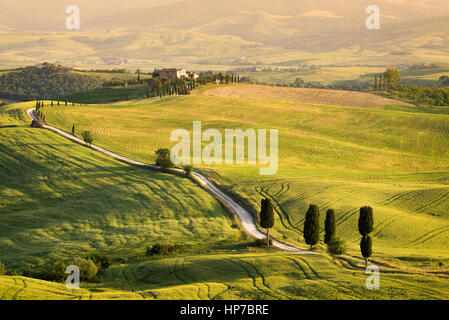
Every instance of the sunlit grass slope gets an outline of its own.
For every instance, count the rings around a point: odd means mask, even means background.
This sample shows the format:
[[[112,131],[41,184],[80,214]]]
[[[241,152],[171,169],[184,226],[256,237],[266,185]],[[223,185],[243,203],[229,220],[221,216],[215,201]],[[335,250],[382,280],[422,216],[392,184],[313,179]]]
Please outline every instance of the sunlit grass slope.
[[[278,215],[274,231],[279,239],[303,246],[302,232],[304,215],[309,203],[316,203],[322,210],[321,220],[324,225],[325,210],[332,207],[337,211],[338,234],[348,242],[349,253],[359,255],[360,236],[357,231],[358,207],[369,204],[375,209],[374,256],[391,259],[416,255],[421,256],[448,257],[449,210],[449,151],[448,147],[449,123],[448,115],[417,112],[376,109],[322,105],[289,101],[206,96],[201,89],[198,94],[186,97],[170,97],[157,102],[135,101],[110,105],[101,105],[85,107],[46,109],[47,121],[68,131],[74,122],[79,129],[91,130],[100,145],[147,162],[154,161],[154,150],[172,145],[169,140],[171,131],[178,128],[191,130],[193,120],[202,120],[203,129],[216,128],[223,130],[227,128],[279,128],[279,171],[275,176],[261,177],[256,166],[219,166],[198,168],[221,183],[228,185],[258,208],[261,197],[269,197],[274,201]],[[333,103],[338,106],[338,96]]]
[[[241,233],[234,225],[234,221],[212,196],[189,180],[169,174],[151,171],[119,162],[83,146],[78,145],[47,130],[28,128],[29,124],[21,110],[16,110],[12,107],[4,107],[0,112],[0,258],[8,270],[20,272],[29,264],[33,266],[56,260],[67,260],[94,253],[103,253],[116,257],[125,258],[144,254],[146,246],[162,241],[168,241],[189,246],[229,243],[241,239]]]
[[[81,283],[81,289],[76,291],[67,290],[64,285],[21,277],[0,277],[0,297],[4,299],[161,299],[199,299],[203,300],[240,299],[406,299],[449,299],[447,278],[442,275],[423,275],[398,271],[384,271],[380,274],[380,290],[367,290],[366,285],[367,274],[363,270],[356,267],[357,263],[341,259],[333,260],[325,255],[304,256],[279,252],[273,253],[248,253],[193,255],[148,259],[109,267],[105,274],[97,278],[96,283]]]

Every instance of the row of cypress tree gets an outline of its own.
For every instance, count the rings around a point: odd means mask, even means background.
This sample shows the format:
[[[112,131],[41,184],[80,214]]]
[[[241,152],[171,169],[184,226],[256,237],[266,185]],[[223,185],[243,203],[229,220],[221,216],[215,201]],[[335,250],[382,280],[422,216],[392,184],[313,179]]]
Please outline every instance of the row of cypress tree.
[[[359,232],[362,236],[360,247],[362,255],[365,260],[365,264],[368,265],[368,259],[372,254],[372,239],[369,234],[373,231],[373,226],[374,222],[373,217],[373,209],[368,206],[363,206],[360,210],[358,225]],[[310,251],[320,241],[320,211],[317,205],[311,204],[308,209],[305,218],[303,235],[306,243],[310,246]],[[262,199],[261,201],[260,222],[262,227],[266,229],[267,235],[267,245],[270,245],[270,230],[274,225],[274,209],[270,199]],[[335,210],[329,208],[326,213],[324,243],[329,246],[336,238]]]

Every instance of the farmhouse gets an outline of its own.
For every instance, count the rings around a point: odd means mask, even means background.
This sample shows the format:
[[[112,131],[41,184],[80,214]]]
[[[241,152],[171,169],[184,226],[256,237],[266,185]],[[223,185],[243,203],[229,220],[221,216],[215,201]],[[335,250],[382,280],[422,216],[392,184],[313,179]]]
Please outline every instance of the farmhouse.
[[[187,71],[183,69],[173,68],[165,68],[158,71],[161,78],[178,79],[186,78],[194,80],[200,77],[199,76],[199,75],[193,72]]]

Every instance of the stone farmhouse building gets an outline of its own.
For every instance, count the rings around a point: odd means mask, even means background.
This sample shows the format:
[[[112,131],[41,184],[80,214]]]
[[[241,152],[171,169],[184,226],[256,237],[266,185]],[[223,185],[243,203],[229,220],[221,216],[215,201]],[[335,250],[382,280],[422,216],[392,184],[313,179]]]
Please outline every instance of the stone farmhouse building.
[[[162,78],[168,78],[173,80],[177,79],[181,79],[185,78],[193,80],[199,78],[199,75],[193,72],[187,71],[185,69],[171,68],[165,68],[159,70],[159,76]]]

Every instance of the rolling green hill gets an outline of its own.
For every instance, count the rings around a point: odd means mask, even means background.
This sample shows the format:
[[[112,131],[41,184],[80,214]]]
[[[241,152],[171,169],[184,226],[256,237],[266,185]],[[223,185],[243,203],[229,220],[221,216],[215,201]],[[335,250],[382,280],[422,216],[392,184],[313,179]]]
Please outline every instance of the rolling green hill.
[[[381,275],[381,290],[369,290],[364,286],[367,276],[354,260],[339,259],[333,260],[323,255],[305,256],[283,253],[260,253],[217,253],[198,256],[181,256],[133,262],[109,267],[104,275],[98,278],[96,283],[81,283],[81,289],[76,291],[66,290],[65,285],[16,276],[0,276],[0,298],[5,299],[74,299],[92,300],[99,299],[156,299],[169,300],[173,299],[202,300],[265,299],[269,300],[304,299],[344,300],[363,299],[395,299],[399,300],[414,299],[423,299],[432,300],[449,298],[447,278],[442,275],[425,275],[394,270],[384,270]]]
[[[449,223],[447,212],[449,188],[447,138],[449,122],[446,114],[423,113],[422,109],[395,109],[388,105],[383,109],[329,106],[278,100],[222,97],[205,95],[202,88],[195,96],[173,97],[150,103],[143,101],[84,107],[47,109],[46,115],[49,122],[67,130],[74,120],[80,128],[92,130],[98,144],[131,157],[148,162],[154,161],[153,150],[172,145],[169,140],[171,131],[178,128],[191,130],[193,120],[203,120],[203,130],[210,128],[279,128],[279,170],[276,176],[260,177],[256,166],[218,166],[197,168],[219,183],[227,185],[240,195],[247,198],[258,211],[260,197],[270,197],[275,203],[278,214],[275,229],[278,238],[305,247],[302,237],[302,223],[307,206],[311,203],[318,204],[323,212],[331,207],[337,210],[338,234],[347,241],[351,254],[359,256],[359,236],[357,230],[357,209],[366,204],[375,208],[375,256],[388,261],[399,261],[406,256],[435,257],[449,257],[447,246]],[[344,92],[339,91],[335,98],[335,105]],[[247,85],[249,94],[252,87]]]
[[[118,260],[91,282],[82,282],[80,291],[69,291],[61,284],[16,276],[0,276],[0,298],[5,299],[449,299],[447,236],[447,157],[444,134],[445,116],[419,112],[316,105],[290,101],[205,96],[209,87],[192,96],[173,97],[154,102],[131,101],[108,105],[43,108],[50,124],[66,129],[75,121],[77,131],[89,129],[94,132],[95,143],[121,153],[149,162],[153,160],[153,150],[167,145],[171,128],[189,128],[191,121],[201,119],[204,127],[230,128],[245,127],[242,122],[250,122],[253,127],[278,127],[280,131],[280,168],[277,176],[261,178],[256,167],[221,166],[196,168],[218,182],[229,186],[257,207],[262,196],[273,199],[277,213],[274,237],[305,247],[301,234],[304,212],[310,202],[317,203],[321,209],[332,207],[337,210],[337,233],[347,242],[348,255],[334,259],[323,253],[304,256],[255,248],[242,241],[242,235],[228,216],[210,196],[187,180],[162,173],[143,170],[113,160],[41,129],[29,129],[23,110],[35,104],[31,102],[2,107],[0,134],[6,135],[1,145],[7,156],[1,161],[2,193],[8,200],[0,210],[0,258],[10,270],[19,270],[28,263],[40,265],[59,260],[69,261],[74,254],[105,253]],[[357,207],[371,204],[375,210],[374,250],[373,261],[381,264],[381,290],[366,290],[366,276],[358,249],[359,236],[356,229]],[[187,243],[188,251],[174,256],[145,258],[142,250],[148,244],[163,239]],[[361,119],[370,118],[371,125],[359,126]]]
[[[48,131],[28,128],[30,123],[23,112],[23,107],[33,103],[0,107],[0,148],[2,156],[0,162],[0,259],[10,271],[22,272],[28,265],[39,268],[58,261],[69,261],[75,257],[88,255],[97,252],[124,259],[144,254],[147,246],[160,242],[182,243],[186,248],[200,246],[211,246],[239,241],[242,236],[234,221],[215,199],[191,181],[165,173],[151,171],[131,166],[98,154],[90,149],[73,143]]]
[[[73,73],[67,68],[53,65],[48,63],[37,66],[23,68],[16,71],[5,73],[0,76],[0,97],[20,100],[41,99],[55,99],[73,93],[83,91],[88,91],[100,87],[103,82],[99,77],[94,77]]]

